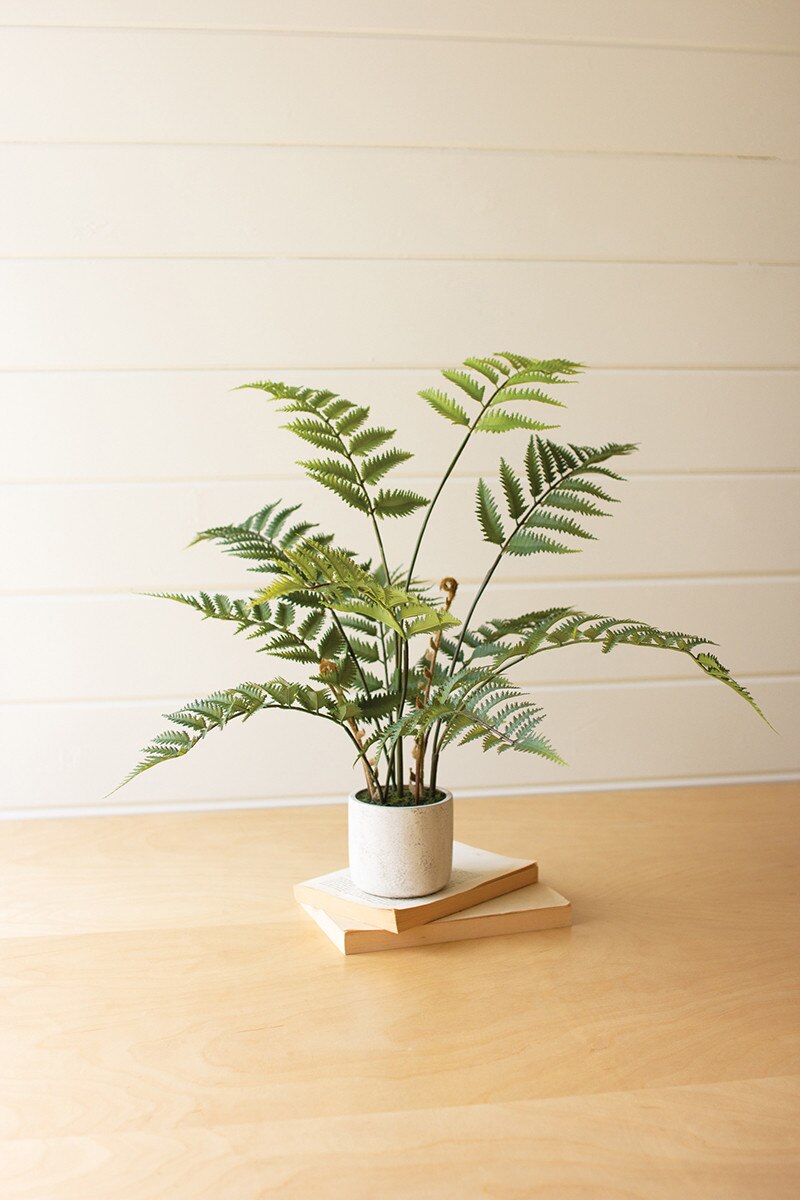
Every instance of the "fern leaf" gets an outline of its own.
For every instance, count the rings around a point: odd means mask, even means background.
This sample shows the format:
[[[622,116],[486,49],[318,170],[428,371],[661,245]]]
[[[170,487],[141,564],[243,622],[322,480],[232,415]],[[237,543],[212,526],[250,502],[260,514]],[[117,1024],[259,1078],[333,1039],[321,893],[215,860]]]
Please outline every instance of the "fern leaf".
[[[373,504],[375,515],[381,518],[392,517],[404,517],[429,504],[428,499],[412,491],[399,489],[381,489],[375,498]]]
[[[490,490],[482,478],[480,479],[476,491],[476,511],[485,541],[500,545],[505,541],[505,534],[497,504]]]
[[[508,552],[515,556],[526,556],[538,553],[568,554],[578,552],[573,548],[567,547],[551,539],[538,535],[533,534],[524,529],[516,532],[509,541],[507,548]]]
[[[395,448],[391,448],[383,453],[365,459],[361,465],[362,477],[365,483],[372,485],[378,482],[395,467],[413,458],[412,453]]]
[[[620,499],[612,496],[593,481],[581,478],[564,480],[559,486],[561,491],[578,492],[590,495],[606,503],[618,503]]]
[[[497,365],[490,360],[473,358],[468,358],[464,360],[464,365],[487,378],[496,388],[500,382],[501,375]]]
[[[356,408],[351,401],[339,396],[335,396],[325,404],[322,410],[327,421],[335,423],[339,432],[341,433],[341,429],[338,423],[338,419],[344,417],[346,420],[346,414],[352,413]]]
[[[368,696],[360,694],[356,699],[359,718],[366,723],[373,723],[379,719],[395,712],[399,705],[400,697],[399,692],[385,692],[372,693]]]
[[[370,415],[370,409],[362,406],[360,407],[353,407],[341,420],[337,421],[336,425],[338,432],[341,436],[348,436],[356,432],[364,423]]]
[[[314,480],[335,494],[349,506],[363,513],[368,514],[370,510],[369,502],[360,485],[352,483],[332,473],[325,474],[310,474]]]
[[[312,611],[304,619],[298,628],[298,635],[303,639],[307,641],[313,641],[320,632],[325,622],[325,615],[322,610],[317,609]]]
[[[774,731],[775,730],[747,689],[733,678],[727,668],[723,666],[715,656],[707,653],[701,653],[694,656],[697,663],[706,674],[720,681],[733,690],[751,706]]]
[[[454,384],[462,390],[475,401],[482,403],[486,386],[480,384],[465,372],[455,369],[446,369],[441,372],[442,376]]]
[[[324,477],[334,477],[349,483],[355,487],[359,487],[359,477],[353,466],[349,462],[336,459],[316,459],[299,461],[297,465],[301,467],[319,482],[324,482]]]
[[[372,744],[391,748],[400,737],[420,734],[439,721],[442,727],[441,747],[456,741],[462,744],[480,738],[485,749],[508,750],[536,754],[559,763],[563,761],[548,741],[536,731],[543,715],[540,708],[524,698],[517,687],[501,676],[485,669],[459,672],[432,691],[428,707],[403,716],[373,737]]]
[[[504,458],[500,459],[500,476],[503,489],[506,499],[507,506],[511,520],[515,522],[521,517],[527,507],[521,482]]]
[[[556,426],[539,421],[521,414],[511,413],[498,410],[490,406],[481,416],[476,425],[476,429],[481,432],[500,433],[523,429],[528,430],[541,431],[556,428]]]
[[[156,735],[142,752],[141,760],[118,786],[121,787],[143,772],[157,765],[183,756],[199,744],[208,733],[225,727],[233,718],[247,719],[259,710],[272,708],[297,709],[313,714],[335,711],[334,701],[327,689],[313,689],[279,679],[263,684],[246,683],[232,689],[216,692],[204,698],[190,702],[174,713],[167,715],[166,719],[176,726]]]
[[[585,530],[573,519],[559,514],[535,509],[524,522],[523,529],[543,528],[588,540],[595,540],[594,535]]]
[[[264,530],[265,536],[271,540],[276,540],[286,524],[290,516],[297,512],[301,506],[300,504],[294,504],[280,509],[271,517]]]
[[[364,456],[371,453],[394,437],[396,430],[378,427],[371,427],[357,432],[350,442],[350,454],[357,457]]]
[[[283,427],[310,444],[320,449],[339,454],[344,452],[341,442],[336,435],[321,422],[304,419],[289,422]]]
[[[493,405],[510,403],[516,401],[534,401],[557,407],[565,407],[564,403],[557,400],[539,389],[533,388],[513,387],[515,380],[508,380],[492,401]]]
[[[469,426],[470,421],[466,412],[458,403],[445,393],[433,388],[427,388],[417,393],[437,412],[455,425],[464,426]]]
[[[585,516],[604,517],[610,515],[593,503],[558,487],[549,493],[541,502],[545,506],[576,512]]]

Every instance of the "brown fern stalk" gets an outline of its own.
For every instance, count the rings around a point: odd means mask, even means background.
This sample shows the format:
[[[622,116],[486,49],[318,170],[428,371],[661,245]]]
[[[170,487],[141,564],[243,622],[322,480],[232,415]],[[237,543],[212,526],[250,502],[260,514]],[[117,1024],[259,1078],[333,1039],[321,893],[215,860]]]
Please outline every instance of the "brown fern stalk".
[[[380,790],[373,766],[368,758],[364,747],[365,733],[358,725],[354,718],[345,717],[343,722],[350,731],[352,737],[360,752],[359,756],[364,773],[367,789],[370,799],[374,803],[381,803]],[[337,671],[337,665],[329,659],[322,659],[319,666],[320,677],[324,680],[334,696],[344,707],[347,703],[343,690],[333,681]]]

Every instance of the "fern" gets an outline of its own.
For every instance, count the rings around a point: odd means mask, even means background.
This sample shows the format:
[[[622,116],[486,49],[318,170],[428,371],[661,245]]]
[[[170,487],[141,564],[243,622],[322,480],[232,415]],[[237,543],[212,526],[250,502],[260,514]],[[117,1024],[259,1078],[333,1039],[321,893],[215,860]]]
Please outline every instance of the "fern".
[[[331,391],[292,386],[272,381],[264,381],[242,386],[264,391],[271,399],[281,401],[280,412],[300,415],[283,426],[316,448],[328,451],[333,457],[299,462],[312,480],[331,491],[349,506],[365,514],[373,520],[409,515],[428,503],[427,498],[412,492],[381,491],[375,499],[369,490],[392,470],[413,456],[408,452],[392,446],[379,455],[373,453],[393,441],[396,431],[382,426],[368,426],[370,408],[353,403]]]
[[[261,684],[248,682],[233,688],[216,692],[202,699],[190,702],[175,712],[165,716],[176,727],[156,735],[142,751],[142,758],[121,783],[120,787],[148,769],[167,761],[183,756],[196,746],[212,731],[224,729],[229,722],[240,718],[246,720],[259,711],[267,709],[296,710],[319,716],[329,715],[337,711],[338,704],[327,689],[315,689],[280,679]]]
[[[313,451],[299,463],[310,479],[363,516],[375,542],[375,558],[363,560],[301,514],[299,505],[275,499],[242,520],[205,529],[193,541],[213,543],[259,577],[256,593],[245,598],[210,592],[158,594],[208,620],[221,621],[261,652],[306,669],[306,684],[277,679],[239,685],[190,702],[168,716],[169,727],[153,738],[125,782],[154,766],[183,757],[212,732],[269,709],[299,712],[335,723],[349,739],[372,802],[394,804],[436,798],[440,755],[451,746],[480,742],[484,751],[529,753],[560,764],[562,760],[540,729],[544,712],[508,676],[516,666],[543,653],[589,643],[607,654],[624,645],[681,653],[705,674],[729,687],[764,717],[755,700],[711,651],[708,639],[635,621],[558,606],[472,625],[477,606],[506,556],[574,553],[596,536],[590,527],[618,502],[613,485],[623,478],[608,464],[636,449],[626,442],[596,447],[557,443],[543,436],[567,386],[582,370],[580,364],[564,359],[538,359],[504,350],[442,370],[444,385],[419,392],[431,409],[462,434],[432,498],[386,481],[413,456],[395,444],[395,429],[373,421],[370,409],[329,390],[264,381],[242,386],[260,391],[288,417],[285,427]],[[457,580],[445,575],[438,590],[418,579],[414,571],[424,537],[440,496],[474,435],[528,432],[522,466],[500,457],[499,488],[479,479],[474,508],[483,539],[494,548],[492,559],[461,622],[451,611],[458,589]],[[406,517],[424,509],[407,567],[391,566],[381,531],[383,521]],[[415,770],[406,774],[404,745],[411,739]],[[425,653],[411,655],[410,642],[422,635]]]
[[[474,432],[504,433],[516,430],[543,431],[556,427],[521,413],[509,412],[501,407],[515,402],[543,404],[552,407],[563,407],[563,403],[539,387],[523,386],[531,383],[555,386],[565,383],[582,369],[580,365],[566,360],[536,360],[508,352],[487,358],[470,358],[463,360],[466,371],[459,368],[442,370],[442,376],[480,407],[473,419],[462,404],[449,393],[436,388],[424,388],[419,394],[440,415],[453,424],[469,428],[468,437]]]
[[[512,555],[525,555],[542,552],[569,553],[575,549],[550,535],[561,534],[580,539],[595,538],[572,516],[562,515],[562,511],[583,516],[602,517],[607,511],[576,486],[584,483],[582,476],[601,469],[600,465],[610,458],[631,453],[636,447],[630,444],[610,444],[599,448],[571,445],[563,446],[539,437],[531,437],[525,456],[527,496],[522,481],[505,460],[501,460],[501,481],[511,525],[510,531],[506,533],[496,500],[482,478],[477,485],[476,501],[479,520],[486,541],[496,544]],[[599,488],[587,494],[606,496]]]
[[[480,738],[484,752],[491,749],[501,752],[512,749],[519,752],[535,754],[558,763],[564,762],[546,738],[536,732],[544,714],[538,706],[524,698],[519,688],[503,676],[489,670],[462,670],[454,678],[446,679],[434,688],[424,708],[415,710],[396,721],[371,739],[371,744],[390,751],[402,737],[419,737],[438,727],[441,731],[438,747],[439,752],[451,742],[464,744]]]
[[[543,652],[571,645],[597,644],[605,654],[622,645],[673,651],[687,656],[706,674],[724,683],[749,703],[762,718],[767,719],[752,696],[711,653],[697,648],[716,644],[708,638],[682,632],[661,629],[641,620],[614,618],[567,608],[554,608],[528,613],[513,619],[491,620],[473,633],[471,660],[491,658],[494,668],[506,669]]]
[[[431,389],[420,390],[419,395],[426,400],[433,409],[446,419],[456,425],[469,426],[470,420],[465,410],[451,397],[437,389]]]
[[[457,620],[416,594],[393,583],[383,584],[375,576],[355,562],[349,553],[311,541],[285,550],[282,573],[256,597],[255,603],[263,604],[282,596],[298,595],[305,599],[312,598],[324,607],[336,612],[361,615],[392,631],[404,640],[417,634],[456,625]]]

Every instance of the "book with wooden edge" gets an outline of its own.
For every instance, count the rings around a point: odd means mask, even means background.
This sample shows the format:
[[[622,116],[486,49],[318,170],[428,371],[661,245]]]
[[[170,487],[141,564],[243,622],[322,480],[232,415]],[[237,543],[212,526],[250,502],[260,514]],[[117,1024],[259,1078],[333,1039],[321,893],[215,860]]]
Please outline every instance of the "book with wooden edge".
[[[409,899],[387,899],[373,896],[358,889],[353,883],[347,868],[296,884],[293,892],[298,902],[323,911],[335,918],[341,918],[355,927],[367,926],[386,930],[394,934],[421,925],[537,882],[538,868],[536,861],[508,857],[455,841],[453,849],[453,871],[449,884],[433,895]]]
[[[562,895],[543,883],[536,883],[502,896],[494,898],[472,908],[453,913],[432,922],[395,933],[369,926],[354,926],[342,918],[336,918],[325,912],[305,904],[301,906],[344,955],[349,955],[517,933],[561,928],[571,924],[571,904]]]

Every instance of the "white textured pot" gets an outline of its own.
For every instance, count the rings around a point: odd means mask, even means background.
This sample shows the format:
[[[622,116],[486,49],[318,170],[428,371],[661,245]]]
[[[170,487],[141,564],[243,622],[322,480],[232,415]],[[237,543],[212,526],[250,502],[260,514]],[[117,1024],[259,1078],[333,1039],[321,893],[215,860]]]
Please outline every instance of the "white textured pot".
[[[435,803],[416,806],[384,806],[361,801],[352,793],[348,805],[349,862],[352,881],[363,891],[384,898],[411,898],[436,893],[448,884],[452,871],[453,833],[453,801],[451,793],[446,792],[443,799]]]

